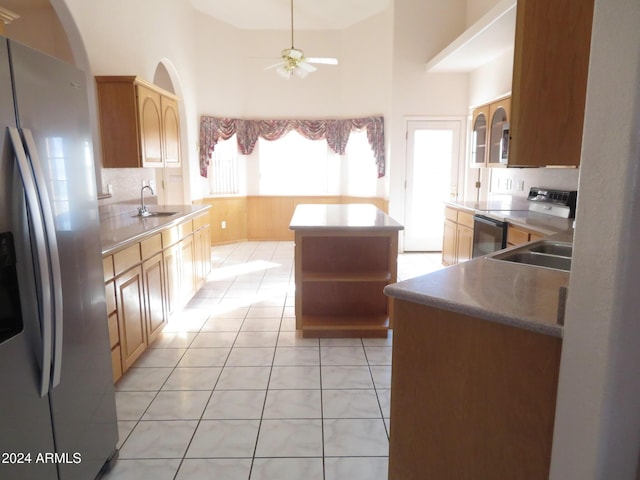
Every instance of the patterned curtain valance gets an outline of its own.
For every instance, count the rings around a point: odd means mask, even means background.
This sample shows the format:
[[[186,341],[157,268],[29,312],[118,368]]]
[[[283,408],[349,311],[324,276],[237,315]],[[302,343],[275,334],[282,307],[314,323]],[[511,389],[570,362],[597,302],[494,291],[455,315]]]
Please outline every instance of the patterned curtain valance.
[[[200,175],[206,178],[211,156],[219,139],[226,140],[236,134],[239,152],[244,155],[251,154],[259,137],[269,140],[277,140],[290,131],[295,130],[304,137],[311,140],[326,139],[329,146],[336,154],[344,155],[349,136],[352,130],[360,131],[366,129],[368,140],[372,148],[377,165],[379,178],[385,176],[384,129],[384,120],[382,116],[348,119],[312,120],[248,120],[202,116],[200,124]]]

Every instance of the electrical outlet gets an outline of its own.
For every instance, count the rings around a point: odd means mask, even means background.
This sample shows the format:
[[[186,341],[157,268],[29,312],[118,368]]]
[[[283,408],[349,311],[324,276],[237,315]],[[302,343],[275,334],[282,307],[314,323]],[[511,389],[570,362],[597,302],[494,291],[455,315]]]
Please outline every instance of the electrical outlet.
[[[109,195],[113,195],[113,186],[112,184],[108,184],[107,187],[107,192]]]
[[[155,180],[151,179],[149,181],[148,179],[148,184],[155,193],[156,190],[156,184]]]
[[[222,229],[226,229],[226,221],[222,220],[224,221],[221,221],[221,227]]]

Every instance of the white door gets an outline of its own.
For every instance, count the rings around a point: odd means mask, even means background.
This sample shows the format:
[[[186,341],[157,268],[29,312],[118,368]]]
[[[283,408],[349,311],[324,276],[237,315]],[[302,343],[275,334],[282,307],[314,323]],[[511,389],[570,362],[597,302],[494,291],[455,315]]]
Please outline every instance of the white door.
[[[442,247],[444,219],[444,210],[443,201],[457,198],[459,165],[461,158],[461,133],[463,126],[463,120],[407,120],[407,175],[405,195],[404,251],[440,251]]]

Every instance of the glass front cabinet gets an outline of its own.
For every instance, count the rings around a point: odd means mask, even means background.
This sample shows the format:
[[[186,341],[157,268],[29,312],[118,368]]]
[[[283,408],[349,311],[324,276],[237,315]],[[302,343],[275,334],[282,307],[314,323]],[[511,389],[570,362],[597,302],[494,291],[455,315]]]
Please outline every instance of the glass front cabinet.
[[[472,115],[472,124],[470,162],[470,167],[495,166],[506,166],[508,159],[509,123],[510,113],[510,96],[475,108]]]

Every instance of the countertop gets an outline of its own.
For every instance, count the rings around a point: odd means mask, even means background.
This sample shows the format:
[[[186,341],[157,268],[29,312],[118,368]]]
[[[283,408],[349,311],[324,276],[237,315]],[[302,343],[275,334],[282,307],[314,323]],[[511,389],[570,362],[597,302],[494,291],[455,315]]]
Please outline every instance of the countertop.
[[[387,286],[384,291],[388,296],[458,313],[485,320],[492,321],[556,337],[562,337],[563,327],[557,323],[560,286],[567,288],[569,280],[568,272],[496,260],[489,256],[481,257],[422,276]],[[571,235],[563,234],[550,237],[558,241],[571,241]]]
[[[125,205],[119,204],[100,207],[101,239],[103,255],[108,254],[134,241],[138,241],[156,232],[179,223],[190,217],[203,212],[211,207],[208,205],[183,205],[149,206],[149,210],[153,212],[177,212],[173,215],[158,217],[137,217],[137,205]]]
[[[479,214],[484,215],[518,226],[537,232],[543,235],[549,235],[573,232],[573,218],[562,218],[535,212],[529,211],[529,202],[526,198],[507,195],[495,195],[484,201],[446,201],[445,204],[456,208],[465,210],[473,214]]]
[[[402,230],[404,227],[373,204],[301,204],[296,207],[289,226],[291,230],[345,229],[354,230]]]

